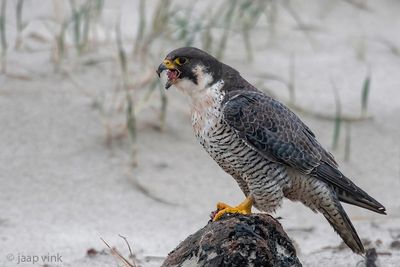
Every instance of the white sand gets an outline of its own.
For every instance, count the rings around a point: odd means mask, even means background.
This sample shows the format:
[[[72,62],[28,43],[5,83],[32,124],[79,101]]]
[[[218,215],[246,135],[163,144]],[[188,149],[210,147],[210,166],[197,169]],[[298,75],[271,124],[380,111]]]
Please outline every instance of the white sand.
[[[32,266],[32,264],[17,264],[18,256],[62,255],[62,263],[40,261],[35,265],[66,266],[118,266],[110,254],[87,257],[86,252],[90,247],[100,251],[106,247],[101,241],[100,236],[127,256],[127,248],[118,233],[127,237],[142,266],[158,266],[161,261],[179,242],[205,224],[217,201],[235,204],[241,201],[243,196],[233,179],[224,173],[198,145],[191,131],[187,100],[172,88],[168,92],[169,101],[166,129],[162,134],[149,127],[147,121],[156,121],[158,114],[156,101],[139,115],[139,166],[133,170],[129,165],[129,150],[126,138],[113,143],[110,149],[105,144],[105,131],[97,112],[93,107],[93,98],[79,90],[63,75],[53,74],[48,50],[40,53],[14,52],[9,53],[9,71],[29,76],[32,80],[26,81],[0,75],[0,266]],[[334,5],[331,1],[305,6],[293,1],[297,11],[305,22],[318,27],[319,31],[309,32],[314,44],[312,49],[303,32],[294,30],[296,24],[286,11],[280,9],[275,45],[267,47],[268,38],[265,32],[254,33],[255,60],[251,65],[245,62],[244,52],[237,55],[240,37],[234,37],[227,47],[225,62],[235,67],[251,82],[258,82],[257,74],[273,73],[287,78],[290,54],[295,52],[297,101],[303,106],[320,113],[334,114],[334,105],[331,79],[333,79],[341,97],[344,113],[358,115],[360,111],[361,86],[369,67],[372,74],[372,80],[369,110],[374,119],[352,124],[351,135],[351,161],[344,162],[344,137],[342,132],[338,150],[333,151],[344,173],[387,207],[388,216],[381,216],[355,207],[345,206],[361,238],[371,241],[378,252],[387,254],[378,256],[379,266],[399,266],[400,251],[389,248],[392,241],[400,238],[400,205],[398,194],[400,187],[400,57],[393,54],[380,40],[387,40],[400,47],[400,2],[393,1],[368,1],[371,11],[362,11],[342,2]],[[353,254],[349,249],[340,250],[334,249],[341,241],[321,215],[316,215],[302,205],[286,201],[276,215],[283,217],[282,222],[289,235],[297,244],[299,257],[305,266],[355,266],[363,258]],[[77,67],[70,72],[89,94],[97,96],[115,89],[116,62],[109,62],[98,68]],[[330,147],[333,133],[333,123],[299,114],[326,147]],[[283,100],[287,99],[287,90],[276,82],[264,82],[268,87]],[[124,2],[124,24],[136,19],[125,14],[134,13],[135,5]],[[153,195],[171,204],[161,203],[141,193],[136,186],[137,181]],[[107,2],[107,15],[116,14],[119,6]],[[365,49],[365,61],[357,59],[357,53]],[[30,7],[34,11],[39,8],[34,0]],[[41,12],[30,12],[30,17],[49,10],[44,8]],[[10,253],[16,258],[11,261],[6,258]],[[10,3],[10,15],[13,7]]]

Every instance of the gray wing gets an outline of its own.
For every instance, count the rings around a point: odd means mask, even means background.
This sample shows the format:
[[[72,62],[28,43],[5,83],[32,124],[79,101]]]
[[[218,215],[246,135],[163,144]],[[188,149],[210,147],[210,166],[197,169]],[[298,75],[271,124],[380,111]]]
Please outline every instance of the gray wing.
[[[323,160],[334,166],[338,166],[330,154],[323,149],[321,145],[317,142],[314,135],[308,127],[292,112],[281,103],[266,95],[260,92],[254,91],[239,91],[224,102],[222,111],[225,122],[234,129],[239,136],[250,146],[261,154],[266,158],[270,160],[288,165],[298,170],[303,173],[309,173],[315,169],[320,163]]]
[[[293,168],[304,174],[309,174],[323,181],[334,188],[337,193],[340,200],[352,204],[367,208],[380,213],[384,212],[384,207],[353,183],[338,170],[337,165],[332,155],[323,148],[315,138],[315,136],[312,132],[297,116],[281,103],[266,95],[258,91],[246,91],[237,91],[232,95],[227,95],[224,100],[222,109],[224,121],[233,128],[239,137],[243,140],[251,147],[267,159],[284,164]]]

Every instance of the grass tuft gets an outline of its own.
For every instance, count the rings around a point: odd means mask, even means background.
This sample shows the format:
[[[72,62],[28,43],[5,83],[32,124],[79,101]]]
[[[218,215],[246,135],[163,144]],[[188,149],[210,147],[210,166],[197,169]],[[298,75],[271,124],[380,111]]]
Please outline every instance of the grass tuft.
[[[158,0],[155,5],[150,5],[144,0],[137,0],[137,31],[130,41],[126,36],[125,42],[132,45],[128,53],[123,44],[120,24],[116,25],[115,30],[103,27],[101,18],[105,0],[66,0],[69,16],[60,19],[60,9],[55,9],[56,18],[42,18],[47,28],[54,36],[52,55],[55,71],[58,72],[62,66],[64,74],[74,66],[74,59],[84,57],[80,62],[85,66],[102,68],[101,64],[118,64],[116,71],[120,71],[115,91],[109,103],[102,102],[102,96],[96,96],[96,102],[101,107],[102,112],[111,120],[115,117],[124,117],[121,136],[128,135],[132,148],[132,157],[136,162],[137,117],[139,113],[150,105],[152,101],[159,101],[159,129],[164,130],[169,99],[154,73],[155,59],[160,60],[165,54],[166,47],[192,46],[196,45],[220,58],[224,57],[229,43],[237,39],[244,46],[246,59],[251,62],[255,55],[255,50],[261,45],[251,41],[255,34],[265,33],[268,42],[274,38],[279,11],[285,9],[312,45],[311,26],[305,24],[290,1],[262,0],[225,0],[218,3],[214,2],[200,14],[195,4],[168,0]],[[362,90],[361,107],[361,116],[352,116],[341,112],[338,97],[335,92],[336,114],[320,114],[301,107],[296,103],[295,80],[296,69],[294,53],[291,53],[287,79],[266,72],[263,79],[275,80],[284,84],[289,90],[288,106],[297,112],[302,112],[320,119],[334,121],[333,147],[337,145],[342,122],[348,122],[369,119],[367,114],[370,85],[370,74],[365,78]],[[7,54],[6,11],[7,0],[0,0],[0,38],[2,72],[6,71]],[[15,49],[19,49],[21,45],[21,35],[24,28],[28,23],[23,20],[25,0],[16,0],[16,21],[17,37]],[[114,50],[100,59],[92,59],[94,48],[114,46],[116,42],[118,61],[114,61],[116,55]],[[96,42],[97,34],[103,33],[99,29],[105,29],[104,35],[113,38]],[[395,45],[389,44],[393,53],[399,52]],[[140,62],[140,70],[137,69],[138,64],[132,65],[131,61]],[[69,53],[71,49],[77,53]],[[107,127],[112,127],[109,121]],[[146,17],[151,13],[151,18]],[[77,58],[71,58],[71,54]]]
[[[137,166],[137,135],[136,118],[134,110],[134,105],[129,89],[128,65],[126,52],[123,46],[121,29],[120,22],[116,26],[116,40],[118,52],[118,57],[120,65],[123,86],[126,96],[126,124],[128,132],[131,148],[131,162],[133,166]]]
[[[109,248],[111,253],[118,261],[122,262],[123,266],[126,267],[137,267],[136,263],[134,262],[134,258],[135,258],[133,254],[130,246],[126,238],[120,235],[120,236],[126,243],[128,247],[130,254],[129,258],[133,259],[132,260],[132,262],[130,261],[121,254],[115,247],[111,247],[103,238],[100,238],[105,245]]]

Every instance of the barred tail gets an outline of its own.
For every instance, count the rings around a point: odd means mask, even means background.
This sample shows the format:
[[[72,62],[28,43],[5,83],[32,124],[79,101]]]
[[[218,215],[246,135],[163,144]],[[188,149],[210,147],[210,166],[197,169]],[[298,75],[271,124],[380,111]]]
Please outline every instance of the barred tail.
[[[326,206],[321,205],[319,209],[320,211],[343,240],[350,248],[354,252],[362,255],[365,251],[362,243],[355,229],[342,206],[338,200],[334,202],[330,202],[330,205]]]

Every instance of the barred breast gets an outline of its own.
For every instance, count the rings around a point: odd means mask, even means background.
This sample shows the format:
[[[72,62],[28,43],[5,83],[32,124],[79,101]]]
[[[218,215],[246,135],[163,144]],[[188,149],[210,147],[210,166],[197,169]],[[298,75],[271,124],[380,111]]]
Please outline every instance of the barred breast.
[[[206,106],[195,106],[192,110],[192,123],[195,134],[200,143],[212,158],[228,173],[235,179],[246,196],[250,194],[254,197],[255,203],[255,207],[263,211],[270,212],[274,211],[280,204],[283,197],[283,188],[288,186],[289,179],[287,174],[286,169],[283,165],[269,161],[263,157],[256,151],[251,148],[235,133],[233,129],[224,122],[222,118],[220,103],[214,99],[213,95],[209,94],[209,99],[201,103],[211,103]]]

